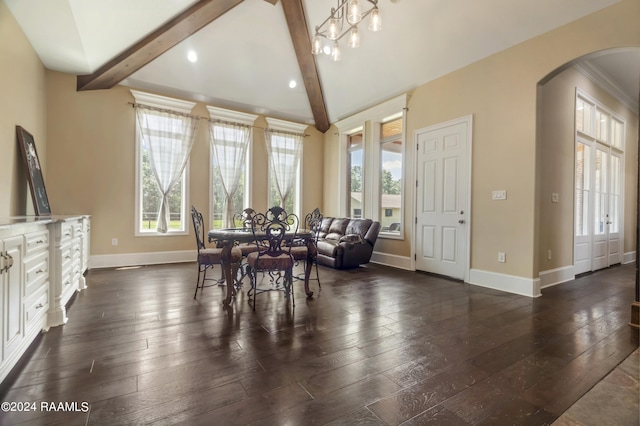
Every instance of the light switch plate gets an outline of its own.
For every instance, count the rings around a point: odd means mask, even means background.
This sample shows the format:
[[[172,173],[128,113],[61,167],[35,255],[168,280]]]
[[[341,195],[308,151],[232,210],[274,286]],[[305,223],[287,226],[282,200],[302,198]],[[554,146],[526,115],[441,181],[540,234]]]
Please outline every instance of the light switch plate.
[[[506,200],[507,198],[506,190],[494,190],[492,193],[492,200]]]
[[[551,201],[554,203],[558,203],[559,201],[559,194],[557,193],[552,193],[551,196]]]

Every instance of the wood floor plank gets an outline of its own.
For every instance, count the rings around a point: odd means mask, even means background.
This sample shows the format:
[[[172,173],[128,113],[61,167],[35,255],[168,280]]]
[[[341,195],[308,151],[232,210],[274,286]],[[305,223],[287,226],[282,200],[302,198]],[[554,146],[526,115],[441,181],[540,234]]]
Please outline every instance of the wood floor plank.
[[[226,287],[208,287],[193,300],[197,266],[191,263],[91,271],[87,276],[87,289],[77,294],[68,308],[69,322],[42,335],[15,371],[0,386],[2,401],[87,401],[90,412],[62,412],[0,413],[0,425],[226,424],[435,425],[549,424],[638,347],[638,333],[628,328],[628,310],[634,295],[634,265],[615,266],[544,290],[541,298],[530,298],[475,286],[435,276],[374,265],[343,271],[320,267],[322,290],[313,282],[314,297],[307,298],[300,283],[294,286],[296,307],[279,292],[260,294],[253,312],[247,282],[228,308],[222,305]]]

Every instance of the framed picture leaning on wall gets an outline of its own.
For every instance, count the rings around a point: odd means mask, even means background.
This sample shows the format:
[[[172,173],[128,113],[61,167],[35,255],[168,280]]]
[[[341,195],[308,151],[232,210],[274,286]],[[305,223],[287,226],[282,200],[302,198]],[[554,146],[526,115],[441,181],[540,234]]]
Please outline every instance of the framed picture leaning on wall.
[[[27,176],[31,192],[35,213],[37,216],[50,215],[51,211],[45,187],[41,168],[37,153],[34,139],[32,135],[19,125],[16,128],[17,138],[22,154],[27,172]]]

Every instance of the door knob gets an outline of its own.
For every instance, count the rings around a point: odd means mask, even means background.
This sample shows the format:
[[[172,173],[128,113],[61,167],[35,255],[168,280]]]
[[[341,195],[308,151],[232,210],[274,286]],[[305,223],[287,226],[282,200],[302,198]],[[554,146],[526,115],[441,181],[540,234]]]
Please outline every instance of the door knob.
[[[463,224],[466,222],[462,219],[461,219],[459,220],[458,221],[459,224]]]

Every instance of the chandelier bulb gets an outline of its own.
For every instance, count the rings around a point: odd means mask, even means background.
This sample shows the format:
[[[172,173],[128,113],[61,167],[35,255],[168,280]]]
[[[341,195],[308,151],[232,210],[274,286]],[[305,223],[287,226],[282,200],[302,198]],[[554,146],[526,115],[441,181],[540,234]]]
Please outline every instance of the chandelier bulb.
[[[341,60],[341,53],[338,42],[336,41],[334,44],[333,49],[331,54],[332,60],[336,62]]]
[[[348,44],[347,42],[348,47],[354,48],[358,48],[360,45],[360,38],[357,27],[353,26],[351,30],[349,35]]]
[[[331,40],[335,40],[339,37],[339,33],[338,20],[335,18],[331,18],[328,22],[327,38]]]
[[[359,23],[362,19],[362,15],[358,0],[349,0],[348,7],[347,21],[352,25]]]
[[[381,30],[381,18],[379,13],[379,9],[376,7],[371,11],[369,24],[368,29],[373,32],[376,32]]]
[[[313,37],[312,46],[312,53],[313,55],[317,55],[321,53],[322,49],[322,43],[319,36],[317,35]]]

